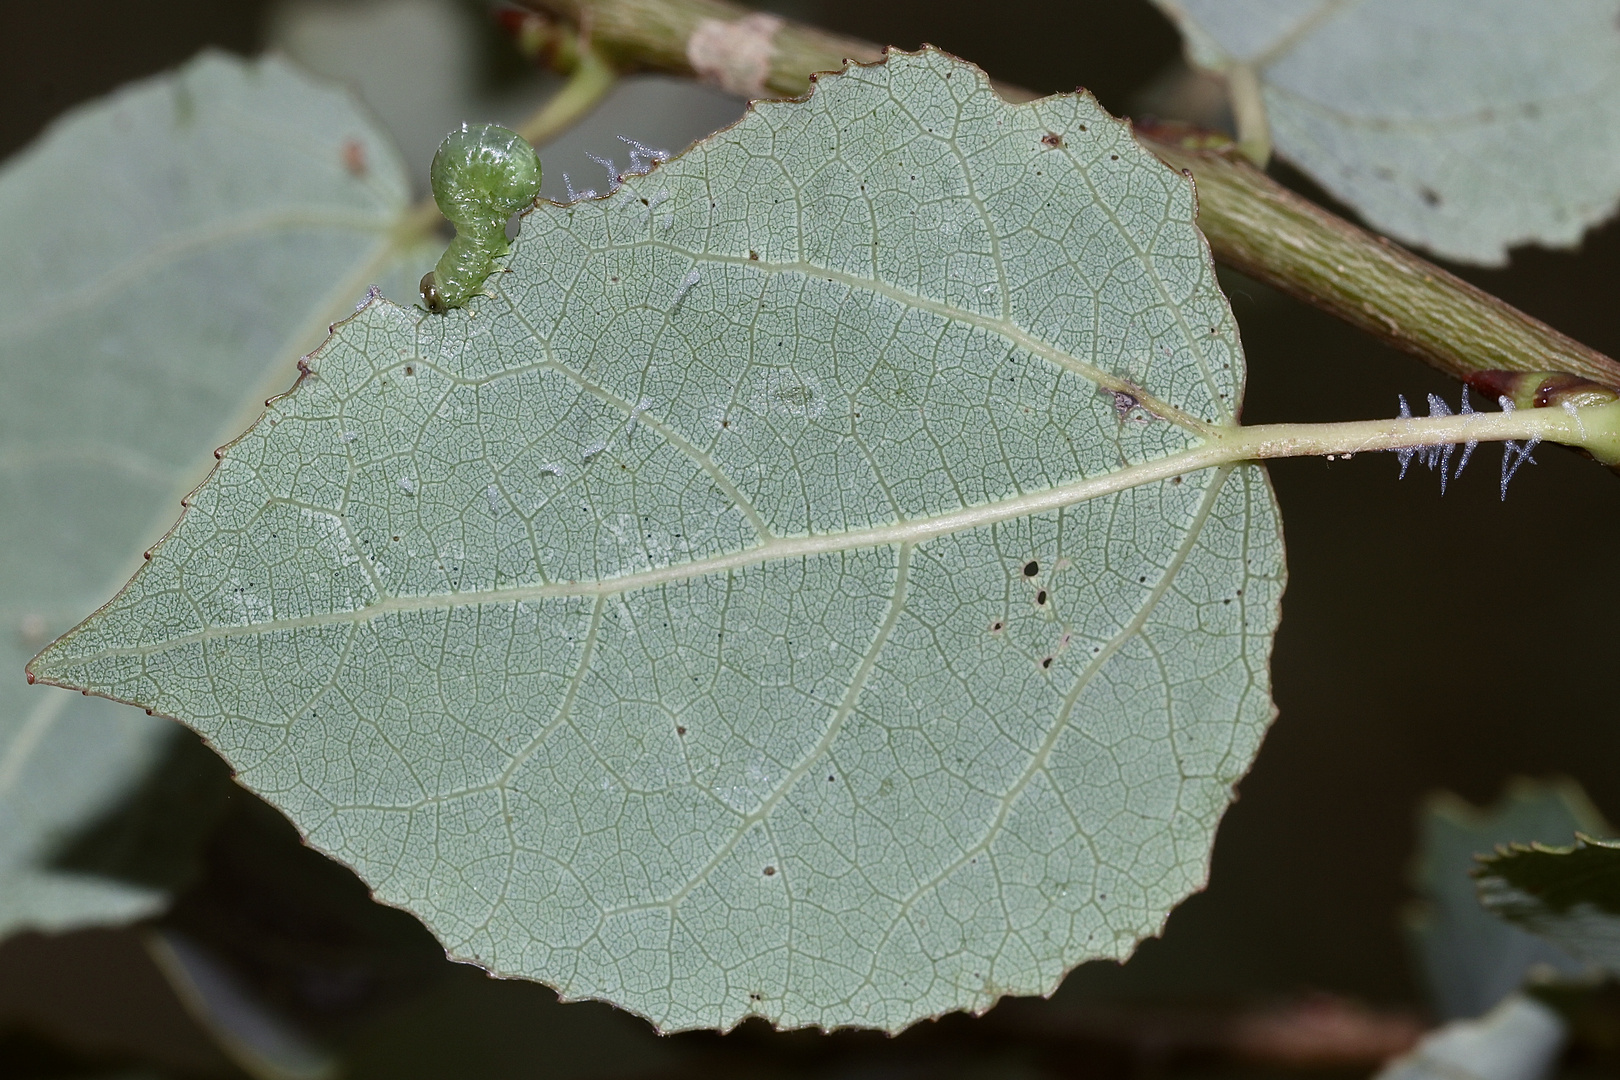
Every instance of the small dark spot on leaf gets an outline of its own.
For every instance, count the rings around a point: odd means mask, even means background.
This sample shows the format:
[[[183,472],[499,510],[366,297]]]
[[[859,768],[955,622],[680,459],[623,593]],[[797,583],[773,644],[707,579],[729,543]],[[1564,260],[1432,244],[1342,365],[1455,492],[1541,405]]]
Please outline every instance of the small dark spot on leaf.
[[[754,250],[749,250],[749,259],[754,261],[758,261],[759,257],[758,252]]]
[[[1145,576],[1139,576],[1139,583],[1145,583],[1146,579]]]
[[[1037,561],[1031,560],[1024,565],[1022,572],[1024,577],[1028,578],[1032,578],[1039,573],[1039,565]]]
[[[998,633],[1005,629],[1005,621],[997,620],[991,624],[990,630],[994,633]]]
[[[404,370],[406,376],[414,376],[414,366],[407,366]]]
[[[835,776],[830,774],[827,778],[828,782],[835,782]]]
[[[1054,659],[1052,656],[1046,656],[1040,662],[1040,666],[1043,670],[1048,669],[1052,666]]]
[[[1437,207],[1441,204],[1442,199],[1439,193],[1428,187],[1424,187],[1420,189],[1420,195],[1425,204],[1431,207]]]
[[[773,866],[766,866],[763,872],[766,877],[774,876],[778,870]]]
[[[1079,130],[1083,132],[1089,131],[1086,124],[1079,125]]]
[[[1046,590],[1042,589],[1037,592],[1035,599],[1036,604],[1043,607],[1047,602],[1048,598],[1048,594]]]
[[[1063,147],[1064,143],[1062,136],[1053,132],[1048,132],[1040,141],[1045,146],[1051,148],[1059,148]]]
[[[678,736],[685,736],[687,729],[683,726],[677,726],[676,731]]]
[[[344,167],[352,176],[363,177],[368,173],[368,167],[364,144],[352,137],[343,142],[341,154]]]
[[[1111,154],[1110,159],[1115,161],[1119,160],[1119,156],[1116,154]]]
[[[1183,479],[1181,476],[1176,476],[1171,479],[1172,484],[1178,485],[1182,483]]]

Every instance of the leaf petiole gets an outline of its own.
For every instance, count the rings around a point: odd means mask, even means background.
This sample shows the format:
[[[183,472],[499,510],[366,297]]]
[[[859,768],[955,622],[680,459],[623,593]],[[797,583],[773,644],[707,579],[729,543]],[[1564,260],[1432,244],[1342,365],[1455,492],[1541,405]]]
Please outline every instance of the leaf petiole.
[[[580,48],[576,64],[563,86],[526,120],[515,129],[533,145],[543,144],[553,139],[579,121],[597,105],[617,81],[617,71],[596,49]],[[421,200],[404,215],[395,231],[404,240],[416,240],[433,234],[445,219],[432,196]]]
[[[1620,464],[1620,401],[1578,408],[1537,408],[1488,413],[1474,412],[1448,416],[1403,417],[1381,420],[1317,424],[1275,424],[1214,428],[1203,433],[1205,444],[1183,453],[1200,459],[1197,468],[1253,460],[1288,457],[1336,455],[1382,450],[1388,451],[1479,442],[1536,440],[1580,447],[1604,464]]]

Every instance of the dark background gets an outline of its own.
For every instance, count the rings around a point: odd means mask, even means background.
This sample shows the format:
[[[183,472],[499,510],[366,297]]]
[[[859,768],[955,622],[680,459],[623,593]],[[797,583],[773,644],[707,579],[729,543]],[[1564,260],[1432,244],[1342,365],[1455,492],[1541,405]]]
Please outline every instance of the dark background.
[[[1399,483],[1393,457],[1367,453],[1347,463],[1289,459],[1270,466],[1287,530],[1290,581],[1272,669],[1280,715],[1219,834],[1210,889],[1186,902],[1128,965],[1086,965],[1048,1003],[995,1010],[1036,1026],[1092,1001],[1235,1002],[1327,991],[1385,1006],[1423,1005],[1399,926],[1418,807],[1427,793],[1445,787],[1478,804],[1494,800],[1512,775],[1576,777],[1600,808],[1620,816],[1614,658],[1620,639],[1614,538],[1620,525],[1620,478],[1558,448],[1544,448],[1498,501],[1496,451],[1486,447],[1442,499],[1437,478],[1419,469]],[[550,1073],[702,1060],[706,1070],[782,1066],[886,1076],[942,1040],[978,1047],[971,1020],[924,1026],[901,1038],[741,1035],[652,1040],[641,1026],[598,1006],[557,1007],[542,987],[498,983],[445,963],[413,919],[370,907],[352,877],[300,848],[283,820],[227,785],[207,753],[191,742],[170,763],[147,826],[108,824],[83,857],[167,827],[177,805],[200,847],[166,871],[187,885],[171,921],[211,944],[319,1035],[353,1046],[375,1067],[428,1030],[443,1061],[397,1060],[377,1075],[526,1075],[542,1061]],[[1145,1],[808,0],[777,9],[853,35],[909,47],[927,41],[974,60],[1000,79],[1045,91],[1088,86],[1112,112],[1129,114],[1179,51],[1175,32]],[[239,1075],[174,1003],[130,932],[95,931],[54,938],[26,935],[0,947],[0,1058],[64,1076],[89,1064],[144,1061],[174,1075]],[[4,0],[0,15],[0,157],[23,147],[62,109],[183,61],[207,43],[249,55],[258,49],[266,4],[251,0],[43,4]],[[1393,416],[1398,392],[1417,402],[1430,390],[1457,402],[1456,383],[1310,308],[1223,271],[1251,365],[1246,421],[1327,421]],[[1519,250],[1508,270],[1458,272],[1596,349],[1620,354],[1620,226],[1593,232],[1578,253]],[[366,974],[354,999],[325,1009],[298,988],[299,971],[345,964]],[[982,1051],[1031,1069],[1037,1038],[1018,1050],[966,1050],[956,1066]],[[1272,174],[1317,199],[1322,195],[1284,165]],[[1090,1069],[1065,1056],[1064,1072]]]

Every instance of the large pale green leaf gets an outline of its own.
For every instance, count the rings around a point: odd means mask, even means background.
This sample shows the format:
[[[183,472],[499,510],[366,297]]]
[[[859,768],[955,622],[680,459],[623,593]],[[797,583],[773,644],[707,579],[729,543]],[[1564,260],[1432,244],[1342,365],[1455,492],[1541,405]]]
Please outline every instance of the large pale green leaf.
[[[1193,62],[1230,75],[1236,88],[1255,75],[1275,148],[1380,230],[1446,257],[1489,265],[1502,264],[1515,244],[1577,245],[1585,230],[1613,215],[1620,200],[1620,0],[1154,0],[1182,27]]]
[[[141,82],[68,115],[0,173],[0,245],[10,257],[0,294],[0,687],[0,934],[25,926],[55,928],[142,915],[161,899],[154,893],[48,867],[59,841],[114,802],[142,775],[172,724],[129,709],[24,683],[21,667],[32,653],[125,578],[172,518],[177,499],[205,474],[212,448],[256,414],[266,394],[292,382],[298,353],[319,342],[325,324],[399,264],[391,234],[406,206],[407,185],[393,151],[345,93],[311,82],[280,61],[245,62],[206,54],[177,73]]]
[[[1477,881],[1480,902],[1496,915],[1539,934],[1573,955],[1587,958],[1620,976],[1620,841],[1607,841],[1579,836],[1571,846],[1534,844],[1508,846],[1483,862]]]
[[[1008,107],[971,65],[927,51],[825,80],[807,103],[758,104],[740,124],[605,198],[533,211],[491,293],[442,318],[376,301],[340,327],[295,391],[231,448],[182,521],[116,601],[34,661],[39,677],[132,701],[195,725],[319,847],[354,866],[382,898],[418,913],[457,956],[636,1010],[665,1028],[730,1025],[752,1014],[786,1025],[900,1025],[946,1009],[987,1007],[1005,993],[1048,992],[1079,961],[1128,955],[1205,876],[1212,833],[1271,716],[1266,667],[1283,572],[1277,517],[1263,472],[1250,466],[1177,476],[1157,462],[1231,419],[1242,389],[1242,351],[1194,219],[1193,190],[1082,94]]]
[[[1579,832],[1602,833],[1608,828],[1579,785],[1569,780],[1545,782],[1518,778],[1495,805],[1479,809],[1448,792],[1430,797],[1420,817],[1420,842],[1414,882],[1423,899],[1407,922],[1412,945],[1419,959],[1437,1012],[1446,1019],[1480,1016],[1521,987],[1532,969],[1551,969],[1566,975],[1580,975],[1587,966],[1544,940],[1493,917],[1479,903],[1473,875],[1479,857],[1504,844],[1567,843]]]

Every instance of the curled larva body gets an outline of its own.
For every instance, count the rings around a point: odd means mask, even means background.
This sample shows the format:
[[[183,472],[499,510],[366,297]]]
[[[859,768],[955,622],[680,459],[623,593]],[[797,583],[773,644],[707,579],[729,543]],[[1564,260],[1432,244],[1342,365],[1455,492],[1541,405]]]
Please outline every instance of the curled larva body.
[[[496,125],[465,125],[445,138],[432,161],[430,176],[432,194],[443,215],[456,227],[456,234],[435,268],[421,280],[421,292],[428,310],[440,313],[462,305],[480,287],[493,268],[493,260],[509,250],[505,230],[510,215],[532,203],[540,188],[541,166],[533,147],[517,133]]]

